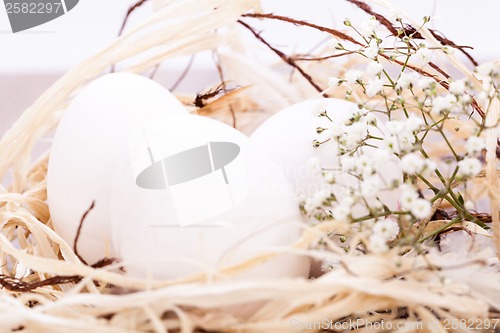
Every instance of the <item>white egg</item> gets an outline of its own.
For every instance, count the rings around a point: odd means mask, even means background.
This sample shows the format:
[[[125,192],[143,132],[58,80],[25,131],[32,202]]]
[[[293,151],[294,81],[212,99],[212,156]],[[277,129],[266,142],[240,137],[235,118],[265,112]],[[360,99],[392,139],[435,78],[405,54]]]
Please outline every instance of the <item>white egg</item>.
[[[250,137],[252,144],[267,154],[277,165],[281,167],[287,179],[297,193],[309,197],[319,190],[326,188],[332,191],[340,199],[346,187],[328,185],[323,177],[308,166],[308,162],[313,158],[317,158],[325,168],[338,169],[339,165],[339,158],[335,148],[329,142],[316,148],[312,144],[314,140],[327,141],[329,130],[319,134],[315,131],[319,127],[329,129],[334,124],[340,124],[350,118],[354,111],[359,110],[356,104],[344,100],[329,98],[306,101],[293,105],[275,114],[261,125]],[[389,184],[402,179],[402,172],[397,158],[389,156],[383,161],[377,171],[383,183]],[[386,205],[393,209],[397,208],[399,194],[396,190],[382,191],[380,198]],[[352,186],[358,183],[357,179],[345,173],[337,172],[336,176],[337,182],[346,185]],[[384,126],[380,119],[377,123],[378,128],[370,127],[370,135],[383,136]],[[363,154],[374,158],[377,149],[363,146]],[[332,121],[325,117],[317,117],[317,109],[326,110]],[[354,207],[353,216],[366,214],[366,210],[360,207]],[[370,143],[376,146],[377,142],[373,139]]]
[[[79,252],[86,261],[93,263],[107,255],[112,257],[111,233],[109,213],[109,203],[112,177],[115,173],[115,165],[126,162],[129,157],[128,139],[130,131],[138,124],[150,118],[168,114],[187,114],[184,107],[171,93],[155,82],[139,75],[122,73],[104,75],[91,83],[77,95],[62,117],[53,141],[47,175],[48,202],[55,229],[60,236],[72,245],[82,216],[94,200],[95,208],[90,213],[84,223],[78,245]]]
[[[130,137],[130,163],[117,166],[111,204],[112,224],[117,253],[124,263],[127,274],[136,277],[149,277],[157,279],[178,278],[201,272],[217,273],[221,268],[238,263],[267,251],[280,251],[297,240],[301,233],[301,218],[296,197],[279,168],[250,143],[247,137],[231,127],[210,118],[192,115],[185,117],[166,117],[142,124]],[[282,254],[242,274],[239,278],[298,277],[307,277],[309,270],[309,259],[293,254]]]

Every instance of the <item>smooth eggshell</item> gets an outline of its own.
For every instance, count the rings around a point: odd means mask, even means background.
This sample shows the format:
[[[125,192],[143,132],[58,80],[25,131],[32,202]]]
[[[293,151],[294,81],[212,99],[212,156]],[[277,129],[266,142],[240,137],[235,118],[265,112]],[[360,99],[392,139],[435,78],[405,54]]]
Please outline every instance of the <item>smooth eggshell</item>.
[[[225,166],[229,185],[235,182],[248,185],[244,198],[231,209],[193,225],[178,226],[177,206],[173,201],[175,185],[168,189],[147,189],[139,187],[136,183],[137,172],[134,166],[139,163],[134,159],[136,148],[131,149],[131,163],[121,165],[115,176],[111,208],[116,251],[123,261],[127,274],[136,277],[147,277],[157,279],[178,278],[201,272],[216,273],[222,268],[242,261],[263,252],[280,250],[296,241],[301,233],[301,218],[296,197],[279,168],[257,149],[253,148],[246,136],[231,127],[210,118],[192,115],[186,117],[165,117],[154,122],[163,128],[160,150],[168,151],[182,143],[191,142],[196,146],[195,133],[203,131],[207,142],[229,142],[237,144],[240,148],[239,156]],[[255,268],[242,274],[239,278],[307,277],[309,270],[309,259],[298,255],[286,254],[269,260]],[[223,177],[219,170],[212,174],[189,181],[182,185],[193,186],[192,210],[196,210],[202,200],[218,205],[219,193],[204,187],[195,187],[204,178],[215,176],[223,185]],[[167,154],[152,148],[153,160],[165,158]],[[227,187],[228,191],[233,191],[234,187]]]
[[[308,161],[312,158],[318,158],[324,167],[335,168],[339,166],[339,158],[331,144],[326,143],[317,148],[313,147],[312,142],[316,139],[328,139],[316,133],[316,127],[329,128],[331,122],[325,117],[318,117],[313,115],[314,109],[325,108],[333,122],[339,123],[349,117],[358,108],[356,104],[344,100],[331,98],[322,98],[295,104],[275,114],[261,125],[250,137],[251,143],[260,149],[279,166],[281,167],[287,179],[296,193],[310,197],[317,191],[328,186],[321,175],[315,173],[308,169]],[[402,179],[402,172],[397,158],[390,157],[378,170],[379,176],[388,184]],[[383,191],[380,197],[383,202],[393,209],[397,209],[399,193],[392,191]],[[379,136],[383,136],[384,124],[379,119],[377,127],[370,127],[370,133]],[[347,175],[336,176],[341,181],[351,184],[358,182],[354,177]],[[376,150],[369,147],[363,147],[363,152],[369,156]],[[338,198],[342,196],[341,187],[333,187],[333,191]],[[361,215],[366,213],[362,208],[352,214]]]
[[[128,160],[129,153],[127,140],[131,129],[144,120],[154,117],[171,114],[187,114],[184,107],[171,93],[155,82],[139,75],[124,73],[106,75],[92,82],[78,94],[64,114],[57,129],[52,146],[48,168],[47,182],[48,202],[55,229],[60,236],[72,245],[81,218],[94,200],[96,206],[85,219],[77,249],[84,259],[92,263],[106,256],[114,256],[111,243],[109,211],[109,199],[111,187],[111,180],[116,171],[115,166]]]

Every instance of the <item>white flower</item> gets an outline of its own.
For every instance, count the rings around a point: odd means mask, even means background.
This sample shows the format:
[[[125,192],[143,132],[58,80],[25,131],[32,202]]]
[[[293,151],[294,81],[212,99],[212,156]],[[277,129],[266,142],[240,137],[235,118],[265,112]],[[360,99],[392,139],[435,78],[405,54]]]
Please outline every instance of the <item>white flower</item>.
[[[377,221],[375,224],[372,229],[373,234],[379,236],[385,240],[390,241],[395,239],[399,233],[399,225],[394,221],[390,219],[383,219],[385,220]]]
[[[362,35],[366,37],[370,37],[374,34],[375,34],[379,27],[379,24],[375,17],[371,17],[368,21],[363,22],[359,27],[358,30]]]
[[[377,118],[373,113],[369,113],[365,116],[365,120],[368,125],[375,126],[377,125]]]
[[[351,208],[345,205],[338,205],[332,210],[332,214],[335,220],[339,221],[340,222],[347,222],[349,221],[349,217],[351,213]]]
[[[326,106],[324,102],[322,101],[321,101],[315,105],[311,108],[311,114],[313,117],[317,117],[321,114],[326,111]]]
[[[423,176],[427,177],[437,169],[437,164],[433,161],[429,159],[426,159],[425,162],[425,167],[422,173]]]
[[[367,84],[366,91],[366,95],[369,97],[373,97],[383,90],[384,84],[383,80],[379,79],[374,79],[376,80],[370,80]]]
[[[366,122],[357,122],[347,127],[347,132],[346,139],[347,143],[346,146],[352,146],[353,148],[361,142],[367,137],[368,133],[368,126]]]
[[[330,126],[329,131],[329,132],[332,138],[335,140],[339,139],[339,138],[345,134],[345,128],[344,126],[339,124],[334,123]]]
[[[327,183],[331,184],[335,183],[336,179],[335,174],[334,172],[326,172],[324,175],[324,179]]]
[[[306,211],[310,212],[317,208],[321,207],[324,203],[331,195],[332,194],[328,191],[323,189],[314,193],[313,196],[307,199],[306,200],[304,207]]]
[[[381,181],[378,175],[368,177],[362,182],[361,187],[361,195],[366,198],[368,197],[372,197],[376,196],[379,192],[381,187]]]
[[[411,210],[415,203],[419,198],[418,193],[412,187],[407,184],[404,184],[400,186],[401,191],[400,200],[401,207],[405,210]]]
[[[471,155],[475,155],[481,152],[486,146],[485,140],[482,138],[473,136],[468,139],[465,146],[468,154]]]
[[[474,158],[465,158],[459,162],[458,163],[458,167],[459,169],[457,175],[461,177],[471,177],[475,176],[481,172],[482,166],[481,162],[478,159]]]
[[[405,89],[409,87],[411,85],[415,85],[418,80],[420,77],[420,75],[414,72],[410,72],[410,73],[403,72],[397,80],[396,89]]]
[[[395,135],[399,134],[404,131],[405,131],[406,127],[404,122],[400,120],[394,120],[387,122],[386,127],[387,132],[390,134]]]
[[[431,89],[436,86],[434,85],[436,84],[435,80],[430,77],[423,76],[419,78],[416,83],[416,86],[424,91],[427,90]]]
[[[341,168],[341,169],[343,172],[347,172],[352,171],[356,169],[357,161],[357,159],[351,156],[350,156],[345,155],[340,158]]]
[[[428,218],[432,211],[432,206],[430,202],[424,199],[420,198],[418,198],[418,199],[414,201],[410,209],[411,214],[417,218],[419,219]]]
[[[393,8],[395,9],[391,9],[391,11],[388,17],[388,19],[392,22],[390,23],[397,24],[398,22],[398,21],[402,20],[404,15],[402,11],[399,9]]]
[[[367,65],[366,69],[366,73],[369,75],[376,75],[380,74],[383,70],[384,69],[382,64],[376,61],[372,61]]]
[[[388,251],[389,247],[387,246],[386,241],[385,239],[377,235],[371,235],[369,239],[369,242],[368,246],[370,251],[377,254],[380,254]]]
[[[466,80],[459,80],[455,81],[452,81],[449,86],[449,91],[454,95],[461,95],[465,93],[466,86],[465,81]]]
[[[412,114],[405,120],[405,124],[408,130],[409,131],[413,133],[421,130],[424,128],[425,124],[421,117],[416,116]]]
[[[443,96],[440,96],[435,98],[430,113],[435,116],[441,116],[445,114],[445,112],[450,111],[450,112],[455,109],[455,104],[456,98],[452,95],[447,95]]]
[[[372,40],[367,48],[365,48],[364,53],[365,56],[371,59],[373,59],[377,56],[379,51],[379,47],[375,40]]]
[[[474,210],[475,208],[475,206],[473,202],[469,200],[468,200],[464,202],[464,208],[470,211],[470,210]]]
[[[337,77],[330,77],[328,80],[328,86],[331,87],[336,87],[340,85],[341,81],[341,79]]]
[[[401,167],[404,172],[408,174],[418,174],[423,170],[426,165],[425,160],[420,156],[414,153],[413,153],[405,155],[401,159]]]
[[[349,84],[353,84],[361,80],[363,76],[363,72],[358,70],[351,70],[353,69],[349,70],[345,73],[345,79]]]
[[[322,167],[321,162],[318,158],[314,157],[312,157],[308,160],[307,165],[307,167],[309,171],[310,171],[314,174],[318,174],[322,171]]]
[[[489,62],[490,63],[485,63],[478,66],[477,66],[475,70],[478,74],[486,76],[489,76],[494,73],[495,69],[495,67],[493,63]]]
[[[428,47],[422,46],[415,52],[416,53],[412,56],[412,60],[416,63],[415,64],[422,67],[428,64],[432,55],[432,51],[427,48]]]
[[[385,136],[382,142],[382,149],[384,149],[392,153],[396,154],[400,154],[401,152],[399,141],[397,137],[393,136]]]

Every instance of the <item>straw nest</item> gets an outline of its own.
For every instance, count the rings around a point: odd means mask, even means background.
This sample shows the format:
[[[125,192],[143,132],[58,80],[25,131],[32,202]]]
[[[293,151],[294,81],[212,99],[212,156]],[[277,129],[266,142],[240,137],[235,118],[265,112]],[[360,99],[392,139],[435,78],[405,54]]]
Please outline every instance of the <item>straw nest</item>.
[[[243,13],[261,13],[258,1],[240,0],[175,1],[171,0],[153,0],[154,10],[148,20],[128,30],[105,49],[74,68],[62,77],[31,106],[0,141],[0,178],[4,180],[10,170],[12,181],[8,188],[0,188],[0,251],[2,266],[0,297],[0,327],[2,332],[196,332],[317,332],[327,328],[339,330],[354,321],[379,324],[383,321],[386,326],[372,326],[375,331],[392,327],[407,331],[445,331],[461,319],[484,324],[498,316],[500,305],[500,274],[497,267],[489,265],[494,254],[486,250],[467,254],[443,253],[433,249],[421,254],[411,251],[403,256],[394,251],[381,255],[356,255],[341,248],[326,237],[329,232],[343,226],[333,221],[305,227],[302,237],[287,251],[305,254],[317,259],[340,263],[339,267],[315,279],[272,279],[258,282],[222,280],[203,274],[175,281],[156,281],[133,279],[117,272],[118,263],[104,262],[97,268],[82,264],[73,249],[53,231],[46,200],[46,177],[48,154],[33,162],[30,157],[34,146],[54,129],[72,97],[91,80],[105,73],[112,65],[121,63],[120,70],[145,74],[168,58],[191,55],[208,50],[220,49],[219,58],[226,79],[247,87],[206,101],[198,112],[231,123],[230,106],[235,113],[239,129],[248,133],[271,113],[291,103],[322,95],[303,76],[295,75],[291,79],[245,55],[245,45],[240,44],[236,27]],[[485,177],[478,180],[491,184],[492,207],[498,211],[496,156],[489,155]],[[230,275],[258,264],[278,253],[268,253],[220,272],[221,275]],[[327,87],[322,62],[311,62],[304,66],[318,85]],[[228,309],[237,305],[259,301],[258,311],[240,317]],[[446,62],[477,82],[469,70],[454,56],[447,55]],[[328,65],[333,73],[340,73],[352,64],[348,62]],[[424,28],[421,33],[430,45],[441,44]],[[343,97],[344,91],[329,91],[330,96]],[[498,112],[491,112],[491,124],[498,122]],[[391,5],[381,1],[372,1],[389,10]],[[184,101],[193,101],[192,96],[178,96]],[[310,247],[321,240],[324,245],[320,248]],[[489,145],[496,144],[496,138],[489,138]],[[493,224],[498,223],[498,216],[493,214]]]

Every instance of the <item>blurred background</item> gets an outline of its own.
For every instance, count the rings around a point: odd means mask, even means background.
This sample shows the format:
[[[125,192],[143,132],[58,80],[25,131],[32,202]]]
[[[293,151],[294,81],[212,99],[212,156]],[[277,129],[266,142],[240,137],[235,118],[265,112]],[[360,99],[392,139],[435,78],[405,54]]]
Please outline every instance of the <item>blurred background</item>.
[[[100,0],[81,0],[79,4],[67,14],[53,21],[26,31],[12,34],[4,7],[0,4],[0,138],[24,110],[28,107],[59,77],[78,63],[94,54],[106,46],[116,37],[126,13],[135,0],[106,1]],[[472,45],[476,48],[470,52],[480,63],[496,58],[500,53],[495,39],[497,15],[500,9],[500,2],[488,0],[465,1],[445,0],[399,0],[392,2],[421,22],[422,16],[429,15],[433,17],[430,27],[436,29],[459,45]],[[343,0],[262,0],[264,11],[342,28],[342,22],[347,16],[354,22],[362,22],[368,17],[353,5]],[[267,40],[280,49],[299,52],[306,52],[324,39],[308,29],[297,29],[290,33],[290,26],[274,22],[254,24],[264,31]],[[218,80],[217,71],[209,54],[195,59],[189,75],[175,92],[195,94]],[[190,59],[175,59],[162,65],[156,79],[168,88],[176,81]],[[128,28],[145,19],[150,14],[151,4],[142,7],[131,16]],[[246,31],[242,31],[241,37],[253,43],[255,39]],[[269,53],[265,56],[275,59],[276,55]]]

